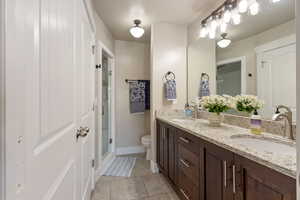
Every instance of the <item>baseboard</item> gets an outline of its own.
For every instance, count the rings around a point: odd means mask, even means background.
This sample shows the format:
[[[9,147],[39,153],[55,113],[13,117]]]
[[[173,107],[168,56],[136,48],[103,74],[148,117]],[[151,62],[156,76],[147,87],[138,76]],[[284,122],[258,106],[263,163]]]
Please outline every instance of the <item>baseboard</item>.
[[[145,152],[145,147],[143,146],[132,146],[130,147],[121,147],[116,149],[116,155],[123,155],[132,154],[145,153],[146,151]]]
[[[159,171],[157,164],[156,162],[155,164],[155,162],[151,160],[151,169],[152,173],[158,173]]]
[[[110,154],[103,160],[102,164],[95,172],[95,183],[97,183],[97,182],[100,178],[110,166],[115,159],[116,158],[115,154],[112,153]]]

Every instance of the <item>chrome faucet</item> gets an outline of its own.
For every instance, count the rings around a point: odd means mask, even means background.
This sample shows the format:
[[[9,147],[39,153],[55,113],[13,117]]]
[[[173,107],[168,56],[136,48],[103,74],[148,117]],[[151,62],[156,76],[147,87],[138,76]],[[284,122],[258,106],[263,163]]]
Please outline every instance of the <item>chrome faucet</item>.
[[[281,120],[285,118],[287,120],[289,127],[289,139],[294,140],[295,140],[295,138],[293,132],[293,124],[292,126],[293,121],[292,116],[292,112],[290,108],[286,106],[282,105],[280,105],[276,107],[276,111],[275,114],[272,119],[275,121],[277,121]],[[284,113],[280,113],[281,108],[286,110]]]

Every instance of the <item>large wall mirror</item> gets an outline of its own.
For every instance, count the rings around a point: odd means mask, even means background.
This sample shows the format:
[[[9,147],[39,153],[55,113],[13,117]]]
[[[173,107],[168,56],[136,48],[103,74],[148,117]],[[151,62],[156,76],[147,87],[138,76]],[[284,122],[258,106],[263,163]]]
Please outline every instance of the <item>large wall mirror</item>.
[[[295,13],[295,0],[283,0],[279,1],[267,0],[260,0],[259,13],[254,16],[248,13],[241,14],[241,21],[238,25],[228,24],[225,34],[218,31],[215,39],[201,38],[189,45],[188,50],[188,99],[191,101],[199,97],[201,74],[205,73],[209,75],[209,86],[211,94],[225,95],[224,94],[233,96],[241,94],[248,94],[255,95],[265,103],[264,108],[260,110],[260,114],[266,119],[270,119],[274,113],[277,105],[285,105],[291,108],[293,112],[293,121],[296,121],[296,36]],[[225,41],[218,43],[218,42],[225,38]]]

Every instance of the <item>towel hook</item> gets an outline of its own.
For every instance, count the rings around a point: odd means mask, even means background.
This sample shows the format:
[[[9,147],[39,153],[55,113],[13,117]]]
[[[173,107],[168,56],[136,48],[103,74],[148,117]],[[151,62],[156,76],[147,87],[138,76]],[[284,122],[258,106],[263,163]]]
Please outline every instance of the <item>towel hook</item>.
[[[169,71],[165,74],[164,78],[168,81],[169,80],[175,80],[176,78],[175,74],[173,72]]]
[[[206,73],[202,73],[201,75],[201,79],[202,81],[205,76],[209,81],[209,75]]]

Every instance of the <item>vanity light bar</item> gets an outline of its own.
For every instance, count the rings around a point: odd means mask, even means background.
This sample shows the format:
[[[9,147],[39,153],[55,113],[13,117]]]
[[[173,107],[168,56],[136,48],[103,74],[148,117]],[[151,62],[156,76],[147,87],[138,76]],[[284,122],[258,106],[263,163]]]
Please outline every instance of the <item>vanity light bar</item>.
[[[201,28],[200,35],[201,38],[205,38],[209,36],[210,39],[215,39],[218,30],[221,34],[226,32],[229,23],[232,23],[234,25],[239,25],[241,22],[242,18],[241,14],[246,13],[248,12],[249,14],[254,16],[258,14],[260,10],[260,6],[258,2],[260,0],[227,0],[217,8],[207,17],[201,22],[202,26]],[[270,0],[274,3],[276,3],[280,1],[281,0]]]

